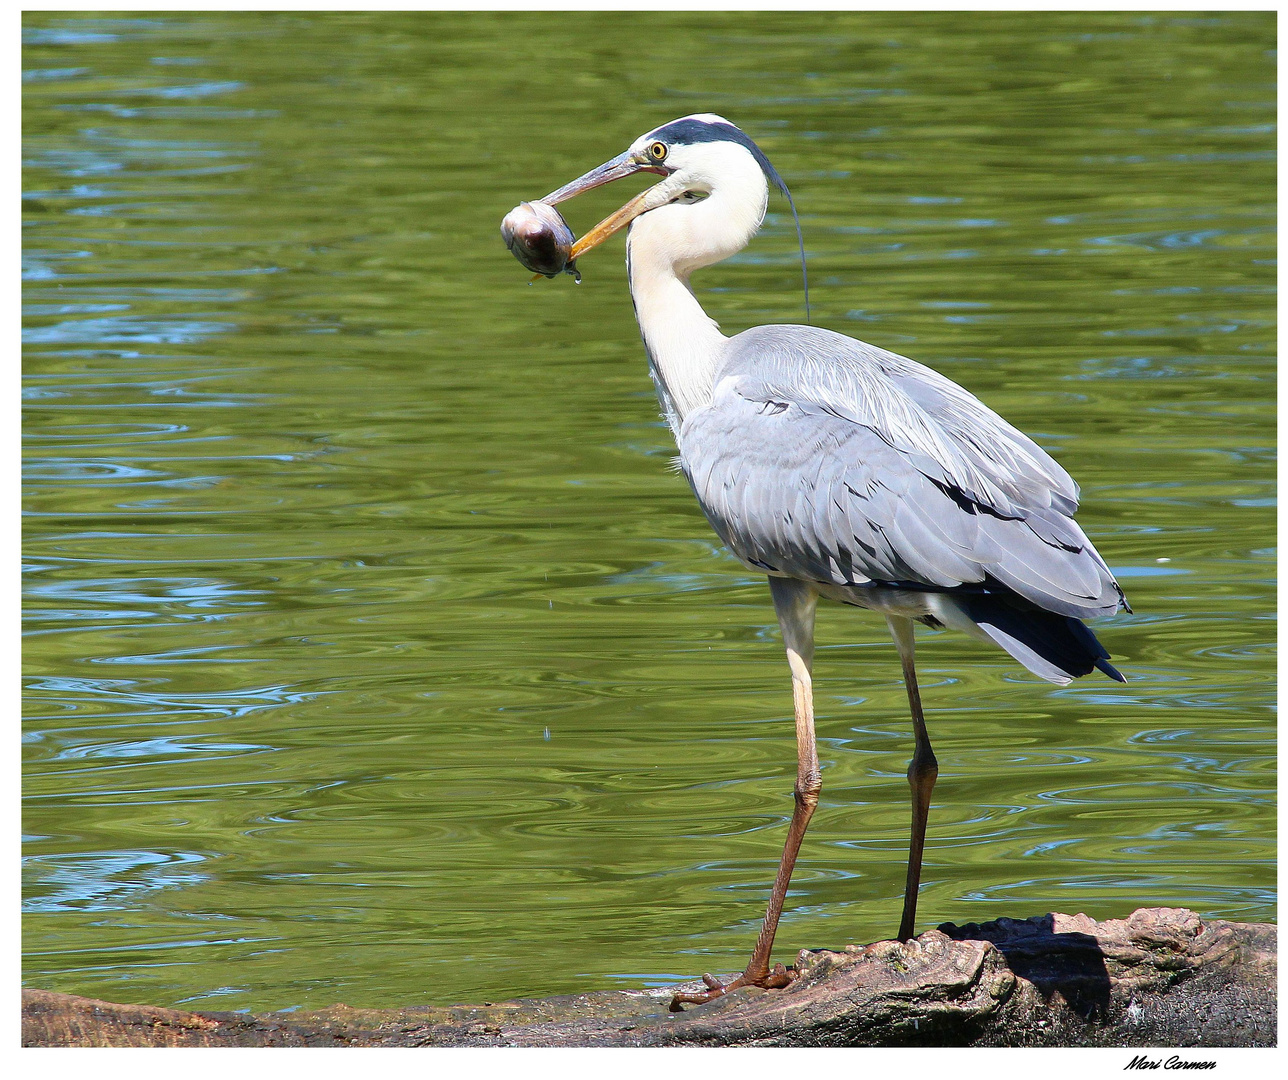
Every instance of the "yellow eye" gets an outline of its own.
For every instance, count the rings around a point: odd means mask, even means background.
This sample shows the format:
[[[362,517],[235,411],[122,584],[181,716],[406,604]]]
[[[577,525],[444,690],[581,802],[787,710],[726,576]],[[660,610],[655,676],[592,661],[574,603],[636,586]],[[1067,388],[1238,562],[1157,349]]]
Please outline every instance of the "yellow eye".
[[[653,160],[660,161],[664,160],[667,154],[667,146],[659,141],[653,143],[649,148],[649,153]]]

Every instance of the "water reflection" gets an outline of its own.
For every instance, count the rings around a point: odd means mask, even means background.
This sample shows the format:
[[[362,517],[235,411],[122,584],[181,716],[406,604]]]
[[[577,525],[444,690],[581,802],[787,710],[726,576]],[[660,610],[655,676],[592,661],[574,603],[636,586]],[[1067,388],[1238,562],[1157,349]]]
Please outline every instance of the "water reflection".
[[[25,909],[28,913],[95,912],[118,910],[128,904],[133,894],[143,891],[196,885],[205,879],[206,874],[178,868],[205,861],[203,855],[181,852],[117,851],[77,856],[34,856],[26,862],[29,867],[35,867],[49,892],[26,902]]]

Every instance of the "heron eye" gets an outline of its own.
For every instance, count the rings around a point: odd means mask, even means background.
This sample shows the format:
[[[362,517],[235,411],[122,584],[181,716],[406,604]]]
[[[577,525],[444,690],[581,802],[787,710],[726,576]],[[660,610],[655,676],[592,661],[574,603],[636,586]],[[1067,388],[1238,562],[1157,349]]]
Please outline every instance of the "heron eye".
[[[656,161],[660,161],[664,160],[667,154],[667,149],[666,145],[660,142],[655,142],[649,148],[649,155]]]

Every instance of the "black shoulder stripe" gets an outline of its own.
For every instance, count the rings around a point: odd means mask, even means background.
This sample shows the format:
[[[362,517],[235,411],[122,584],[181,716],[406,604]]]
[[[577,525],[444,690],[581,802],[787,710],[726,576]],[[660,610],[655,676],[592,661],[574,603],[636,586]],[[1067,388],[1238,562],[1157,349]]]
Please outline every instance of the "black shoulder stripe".
[[[766,175],[777,188],[787,196],[788,190],[785,183],[763,152],[744,132],[730,124],[714,123],[687,118],[670,123],[656,130],[652,135],[662,141],[689,145],[706,142],[735,142],[749,150]]]

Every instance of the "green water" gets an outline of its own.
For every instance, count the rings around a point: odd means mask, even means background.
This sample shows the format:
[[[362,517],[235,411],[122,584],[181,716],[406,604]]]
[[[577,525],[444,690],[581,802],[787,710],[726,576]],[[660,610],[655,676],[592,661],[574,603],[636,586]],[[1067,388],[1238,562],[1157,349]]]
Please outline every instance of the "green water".
[[[1274,47],[1274,14],[156,14],[129,18],[29,12],[24,50],[26,501],[25,979],[29,985],[125,1001],[226,1008],[443,1003],[663,982],[745,963],[785,835],[795,763],[789,682],[765,585],[722,553],[670,458],[626,292],[621,239],[583,260],[584,281],[528,282],[496,233],[501,215],[617,153],[649,127],[694,111],[722,112],[757,139],[793,188],[808,245],[815,322],[930,362],[1040,440],[1082,483],[1084,523],[1136,607],[1097,629],[1131,682],[1090,677],[1058,690],[964,637],[919,631],[923,689],[941,770],[931,821],[919,925],[1064,911],[1114,918],[1143,905],[1181,905],[1227,919],[1274,919]],[[775,953],[888,937],[897,926],[906,848],[909,723],[895,655],[880,618],[833,607],[820,611],[817,689],[824,796],[802,851]],[[777,200],[757,242],[695,283],[725,332],[803,317],[791,219]],[[579,232],[638,190],[623,183],[566,207]]]

